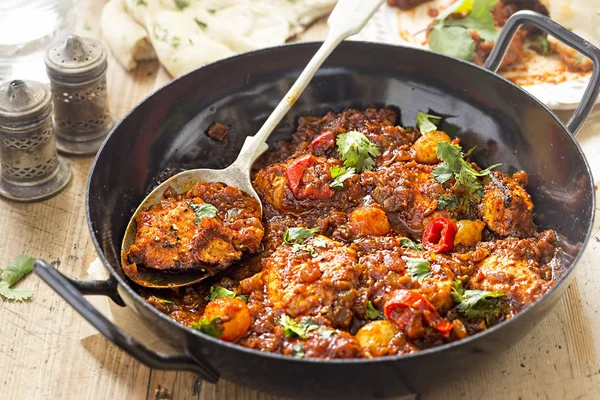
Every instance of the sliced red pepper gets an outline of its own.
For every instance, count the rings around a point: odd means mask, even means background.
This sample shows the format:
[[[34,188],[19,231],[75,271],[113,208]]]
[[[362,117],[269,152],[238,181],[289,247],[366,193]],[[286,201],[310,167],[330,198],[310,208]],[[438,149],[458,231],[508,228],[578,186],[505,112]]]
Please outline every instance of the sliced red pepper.
[[[428,250],[438,253],[444,253],[452,251],[454,247],[454,240],[456,235],[457,229],[456,223],[446,218],[440,217],[429,222],[423,234],[422,241],[423,247]]]
[[[387,319],[394,323],[403,331],[407,328],[412,316],[402,309],[406,310],[411,309],[421,311],[423,315],[423,319],[431,326],[446,337],[453,328],[453,324],[441,317],[435,308],[425,297],[418,293],[410,290],[401,289],[395,291],[392,298],[384,305],[384,312]]]
[[[308,147],[308,151],[313,152],[318,149],[326,151],[333,147],[335,143],[334,135],[330,132],[324,132],[316,137],[310,144]]]
[[[293,161],[287,168],[285,174],[288,188],[290,189],[295,196],[305,170],[315,162],[314,156],[309,154],[299,158]]]

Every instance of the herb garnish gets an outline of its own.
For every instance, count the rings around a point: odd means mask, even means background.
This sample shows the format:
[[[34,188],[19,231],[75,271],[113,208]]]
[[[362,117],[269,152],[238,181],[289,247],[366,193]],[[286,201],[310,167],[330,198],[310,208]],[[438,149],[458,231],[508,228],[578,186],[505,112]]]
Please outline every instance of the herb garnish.
[[[380,320],[384,318],[384,314],[380,311],[375,308],[370,300],[367,302],[366,309],[366,317],[370,320]]]
[[[284,242],[288,244],[301,244],[305,241],[303,240],[313,237],[316,232],[317,234],[320,230],[320,228],[315,228],[309,229],[302,227],[293,227],[291,228],[287,228],[283,237]]]
[[[280,316],[280,325],[282,325],[284,329],[284,333],[286,337],[290,337],[297,336],[306,340],[308,332],[318,329],[320,325],[316,325],[312,319],[308,318],[303,318],[301,322],[297,322],[292,318],[285,314]]]
[[[355,169],[351,167],[349,168],[336,166],[330,167],[330,172],[331,176],[334,180],[328,185],[332,188],[337,189],[343,189],[345,180],[350,178],[355,175]]]
[[[194,20],[199,27],[203,28],[207,28],[207,23],[206,23],[202,21],[197,18],[194,18]]]
[[[489,323],[493,318],[498,317],[501,312],[499,305],[494,300],[504,296],[504,293],[500,292],[494,292],[478,290],[465,290],[461,281],[458,280],[453,283],[452,297],[457,306],[458,311],[465,315],[470,319],[485,319]]]
[[[370,141],[363,133],[356,131],[349,131],[336,137],[336,142],[338,151],[346,167],[355,169],[355,172],[361,172],[368,169],[372,169],[375,163],[373,157],[376,157],[380,155],[380,151],[378,146]]]
[[[478,178],[489,174],[492,169],[502,164],[495,164],[481,171],[476,171],[464,158],[472,152],[472,149],[467,154],[463,154],[462,149],[459,145],[445,142],[438,142],[437,155],[443,162],[435,168],[432,174],[439,183],[443,183],[454,177],[456,180],[455,187],[466,189],[468,195],[474,195],[481,199],[483,186]]]
[[[200,319],[198,322],[194,322],[190,325],[192,328],[216,338],[220,338],[223,333],[223,327],[221,321],[219,317],[214,317],[209,320],[205,318]]]
[[[188,204],[192,209],[196,215],[195,221],[196,225],[200,226],[202,218],[215,218],[217,214],[217,208],[211,204],[207,203],[197,204],[190,200]]]
[[[154,24],[153,29],[153,33],[155,38],[160,41],[166,41],[166,40],[168,36],[168,29],[164,28],[162,28],[160,24],[156,23],[158,24]]]
[[[301,343],[297,343],[292,346],[292,356],[296,358],[303,358],[305,355],[304,349],[304,345]]]
[[[221,298],[237,298],[247,303],[248,297],[243,295],[239,295],[235,292],[218,285],[213,285],[210,289],[208,297],[210,301]]]
[[[400,239],[400,246],[402,247],[411,249],[417,251],[423,251],[423,247],[422,244],[418,244],[406,237],[404,237]]]
[[[189,1],[187,0],[174,0],[175,5],[176,5],[179,10],[182,10],[190,5]]]
[[[427,133],[432,132],[437,130],[437,124],[441,121],[441,117],[425,113],[419,110],[416,117],[417,128],[418,127],[421,133]]]
[[[332,329],[325,329],[327,328],[320,330],[319,333],[322,338],[327,339],[331,337],[333,335],[337,333],[337,331]]]
[[[441,195],[438,199],[438,209],[441,210],[453,210],[457,208],[458,206],[458,200],[455,195],[443,194],[445,195]]]
[[[3,297],[8,300],[22,301],[30,299],[33,295],[32,290],[27,288],[13,288],[12,286],[19,282],[23,277],[32,272],[34,259],[23,255],[18,255],[12,263],[7,266],[0,274],[0,297]]]
[[[475,53],[475,42],[471,35],[471,31],[475,30],[481,39],[485,41],[495,41],[498,36],[498,30],[496,29],[491,10],[495,5],[498,0],[459,0],[450,6],[436,18],[435,23],[429,37],[429,48],[437,52],[469,61],[473,60]],[[465,12],[469,13],[466,17],[457,19],[447,19],[452,14],[466,13]]]
[[[411,258],[402,256],[402,258],[406,263],[408,268],[408,272],[411,277],[416,280],[420,283],[422,283],[423,279],[431,274],[431,266],[429,261],[423,259],[417,258]]]
[[[144,0],[137,0],[136,5],[141,6],[146,6],[148,5],[146,1]]]
[[[165,304],[176,304],[173,301],[166,299],[161,298],[153,295],[152,297],[159,302]]]

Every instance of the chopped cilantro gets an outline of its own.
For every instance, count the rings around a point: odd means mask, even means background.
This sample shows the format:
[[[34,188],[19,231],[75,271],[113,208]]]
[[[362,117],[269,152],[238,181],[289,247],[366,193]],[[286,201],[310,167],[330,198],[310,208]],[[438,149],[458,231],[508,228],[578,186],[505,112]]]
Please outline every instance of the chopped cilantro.
[[[23,277],[32,272],[34,259],[23,255],[18,255],[12,263],[7,266],[4,270],[1,270],[0,279],[0,296],[8,300],[22,301],[30,299],[33,295],[32,290],[27,288],[13,288],[12,286],[21,280]]]
[[[499,316],[502,310],[494,300],[504,296],[504,293],[500,292],[494,292],[478,290],[465,290],[461,281],[458,280],[453,283],[452,297],[457,306],[458,311],[466,316],[470,319],[486,319],[487,322]]]
[[[195,221],[196,225],[200,226],[202,218],[215,218],[217,214],[217,208],[211,204],[207,203],[197,204],[190,200],[188,204],[196,214],[196,218]]]
[[[315,330],[319,328],[310,318],[303,318],[301,322],[297,322],[292,318],[285,314],[280,317],[280,325],[282,325],[284,329],[284,333],[286,337],[290,337],[297,336],[306,340],[308,332]]]
[[[171,45],[175,48],[177,48],[180,44],[181,40],[179,36],[173,36],[171,40]]]
[[[223,333],[223,327],[220,318],[216,317],[209,320],[206,318],[201,319],[197,322],[193,322],[190,326],[194,329],[206,334],[212,336],[216,338],[220,338]]]
[[[363,133],[356,131],[349,131],[336,137],[336,142],[338,151],[346,167],[350,168],[354,168],[356,172],[361,172],[368,169],[372,169],[375,164],[373,157],[376,157],[380,155],[380,151],[378,146],[370,141]]]
[[[366,309],[366,315],[369,320],[380,320],[384,318],[384,317],[383,313],[375,308],[370,300],[367,302]]]
[[[457,208],[458,206],[458,199],[453,195],[443,194],[445,195],[441,195],[438,199],[438,209],[441,210],[453,210]]]
[[[161,298],[157,296],[152,296],[152,298],[153,298],[157,301],[164,304],[174,304],[174,302],[170,300]]]
[[[336,166],[330,167],[330,172],[331,176],[334,180],[328,185],[332,188],[337,189],[343,189],[345,180],[350,178],[355,175],[355,169],[351,167],[349,168]]]
[[[469,31],[461,27],[446,27],[437,23],[431,31],[429,38],[429,48],[434,51],[443,54],[468,61],[472,61],[475,54],[475,43]]]
[[[438,130],[436,124],[437,124],[441,121],[441,117],[425,113],[419,110],[416,117],[416,122],[419,129],[421,133],[427,133]]]
[[[332,329],[325,329],[327,328],[320,330],[319,333],[322,338],[327,339],[331,337],[333,335],[337,333],[337,331]]]
[[[408,269],[409,275],[420,283],[422,283],[423,279],[431,274],[431,266],[429,261],[423,259],[417,258],[401,257],[406,262]]]
[[[294,227],[290,228],[286,228],[286,230],[283,239],[285,243],[290,244],[302,244],[305,239],[313,237],[314,234],[319,232],[320,230],[319,228],[315,228],[309,229],[302,227]]]
[[[205,28],[207,28],[207,24],[206,23],[202,21],[197,18],[194,18],[194,20],[198,26],[204,29]]]
[[[174,0],[174,2],[176,6],[179,10],[182,10],[190,5],[189,1],[187,0]]]
[[[322,237],[317,237],[313,239],[312,244],[314,246],[320,248],[326,248],[328,243],[327,239],[326,239]]]
[[[221,298],[237,298],[247,303],[248,299],[247,296],[239,295],[233,291],[227,289],[221,286],[217,285],[212,285],[209,292],[208,300],[213,300]]]
[[[164,28],[162,28],[160,24],[156,23],[158,24],[154,24],[153,29],[153,33],[155,38],[160,41],[166,41],[166,40],[168,36],[168,29]]]
[[[146,1],[144,0],[137,0],[136,5],[141,6],[146,6],[148,5]]]
[[[404,237],[400,239],[400,246],[402,247],[411,249],[417,251],[421,251],[424,249],[423,248],[422,244],[418,244],[408,238]]]

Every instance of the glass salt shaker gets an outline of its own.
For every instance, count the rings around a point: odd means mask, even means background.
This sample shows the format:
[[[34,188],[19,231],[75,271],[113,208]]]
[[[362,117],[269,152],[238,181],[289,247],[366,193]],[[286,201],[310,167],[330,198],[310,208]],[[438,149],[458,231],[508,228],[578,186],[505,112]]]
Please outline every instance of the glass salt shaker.
[[[45,59],[47,72],[51,83],[52,99],[54,106],[54,120],[58,151],[73,155],[90,155],[95,154],[113,126],[115,121],[109,110],[106,81],[107,59],[107,51],[99,41],[70,34],[64,42],[55,43],[48,49]]]
[[[46,85],[32,81],[13,80],[0,85],[0,196],[17,201],[35,201],[48,198],[60,192],[70,180],[71,170],[57,154],[52,121],[52,106],[50,89]]]

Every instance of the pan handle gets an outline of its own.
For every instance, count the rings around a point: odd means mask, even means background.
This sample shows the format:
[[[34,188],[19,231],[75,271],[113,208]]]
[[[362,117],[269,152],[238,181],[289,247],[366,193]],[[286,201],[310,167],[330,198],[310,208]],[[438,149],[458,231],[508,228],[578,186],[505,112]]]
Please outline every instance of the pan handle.
[[[170,355],[155,353],[132,338],[111,322],[98,311],[84,298],[83,294],[110,296],[112,292],[116,297],[112,300],[118,299],[122,305],[125,305],[116,291],[116,282],[112,283],[110,279],[106,281],[74,281],[64,276],[42,260],[36,260],[34,264],[34,272],[104,336],[110,341],[139,361],[151,368],[167,370],[182,370],[194,372],[203,379],[211,383],[216,383],[219,378],[219,374],[212,366],[190,354],[178,355]]]
[[[592,60],[594,67],[592,77],[577,108],[565,126],[574,137],[580,129],[590,113],[600,92],[600,50],[596,47],[582,38],[543,15],[532,11],[523,10],[513,14],[507,21],[503,28],[495,45],[484,66],[484,67],[496,73],[506,52],[514,36],[521,25],[528,24],[536,27],[552,35],[562,42],[586,56]]]

